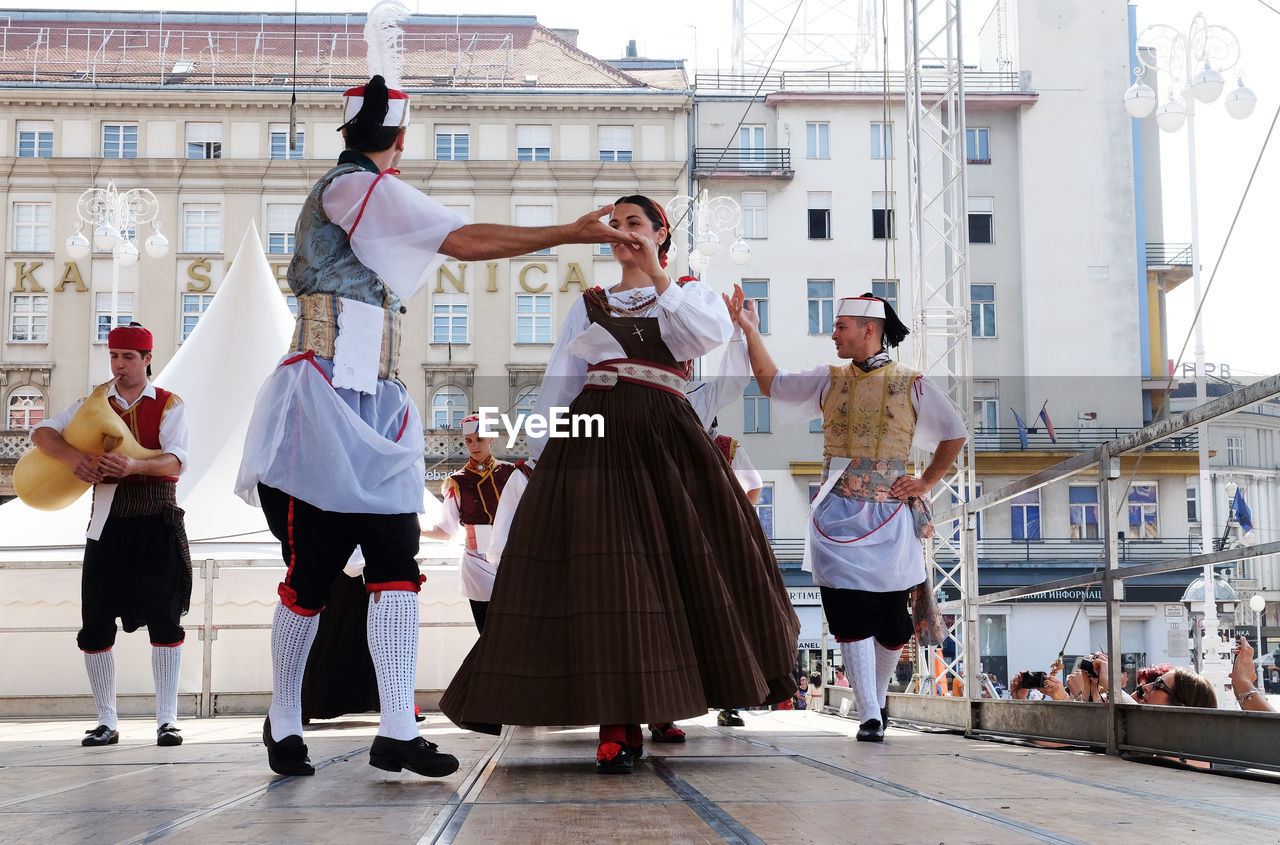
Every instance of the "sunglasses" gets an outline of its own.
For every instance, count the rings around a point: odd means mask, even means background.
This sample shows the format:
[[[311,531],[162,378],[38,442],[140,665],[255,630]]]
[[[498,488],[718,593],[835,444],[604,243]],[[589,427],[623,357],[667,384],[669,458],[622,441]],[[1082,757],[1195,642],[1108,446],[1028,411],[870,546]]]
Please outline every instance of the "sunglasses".
[[[1172,698],[1173,690],[1165,682],[1163,676],[1157,676],[1153,681],[1148,684],[1140,686],[1135,690],[1135,697],[1139,700],[1144,700],[1148,691],[1163,691]]]

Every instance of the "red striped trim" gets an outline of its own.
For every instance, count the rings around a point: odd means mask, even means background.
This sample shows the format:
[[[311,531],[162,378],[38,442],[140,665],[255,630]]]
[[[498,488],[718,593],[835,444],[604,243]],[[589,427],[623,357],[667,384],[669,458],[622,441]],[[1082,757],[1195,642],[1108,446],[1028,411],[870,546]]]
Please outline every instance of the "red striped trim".
[[[420,583],[405,581],[394,581],[396,582],[366,583],[366,591],[369,593],[387,591],[410,591],[416,593],[420,591]]]
[[[634,364],[664,371],[684,378],[684,371],[680,369],[669,367],[652,362],[640,359],[620,358],[622,359],[608,359],[589,366],[589,371],[603,369],[612,369],[618,366],[626,364]]]
[[[383,176],[393,171],[383,171],[378,174],[368,190],[362,202],[356,219],[347,234],[349,239],[354,236],[355,231],[361,220],[367,204],[374,188]]]
[[[870,536],[888,524],[893,518],[900,511],[904,504],[900,502],[891,515],[883,522],[875,528],[863,535],[849,540],[838,540],[825,534],[818,525],[816,519],[813,520],[814,527],[822,536],[832,542],[843,544],[848,544],[857,542]]]
[[[97,650],[86,650],[82,649],[82,652],[86,654],[98,654],[108,652],[112,650],[113,646],[106,647],[108,648]]]
[[[171,643],[159,643],[153,642],[150,644],[154,647],[171,648],[181,646],[185,641],[185,631],[184,636],[181,640]]]
[[[408,407],[406,407],[404,414],[404,418],[394,442],[399,442],[405,431],[406,430],[409,419]]]
[[[309,349],[304,352],[300,353],[285,360],[278,366],[282,367],[287,366],[304,360],[310,362],[315,369],[332,385],[331,379],[318,364],[314,360],[316,354],[314,350]]]
[[[296,547],[294,533],[295,498],[290,495],[287,519],[287,540],[289,548],[289,560],[284,581],[278,586],[278,594],[282,602],[287,608],[301,616],[308,617],[318,615],[324,608],[312,609],[300,607],[297,603],[297,592],[290,584],[291,576],[297,561]]]

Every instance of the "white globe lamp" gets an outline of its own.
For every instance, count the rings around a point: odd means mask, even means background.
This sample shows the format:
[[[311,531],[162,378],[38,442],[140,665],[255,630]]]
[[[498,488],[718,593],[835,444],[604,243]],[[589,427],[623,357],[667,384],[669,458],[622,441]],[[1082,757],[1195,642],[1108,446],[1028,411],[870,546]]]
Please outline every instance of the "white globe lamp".
[[[1132,85],[1124,94],[1124,105],[1131,118],[1142,119],[1147,117],[1155,110],[1157,103],[1155,91],[1140,80]]]

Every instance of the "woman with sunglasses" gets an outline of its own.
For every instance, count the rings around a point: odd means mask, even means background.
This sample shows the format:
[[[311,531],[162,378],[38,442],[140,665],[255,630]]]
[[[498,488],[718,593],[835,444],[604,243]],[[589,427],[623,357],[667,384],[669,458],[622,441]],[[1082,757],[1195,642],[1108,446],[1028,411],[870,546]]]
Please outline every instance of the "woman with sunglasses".
[[[642,747],[641,723],[649,723],[655,741],[670,741],[673,721],[720,709],[791,700],[799,625],[759,520],[729,465],[705,432],[685,393],[690,361],[729,341],[733,329],[723,300],[700,281],[674,284],[664,270],[671,232],[661,207],[647,196],[631,195],[617,200],[608,225],[636,240],[611,247],[622,277],[618,286],[588,290],[571,308],[547,368],[535,413],[546,419],[555,407],[603,418],[603,436],[527,440],[537,463],[507,535],[483,633],[441,699],[441,710],[457,724],[496,734],[498,725],[601,725],[596,770],[606,774],[630,773]]]
[[[1181,667],[1175,667],[1162,675],[1158,675],[1150,682],[1138,685],[1132,697],[1122,689],[1119,693],[1121,702],[1152,705],[1214,708],[1218,706],[1215,692],[1211,683],[1191,670]],[[1107,692],[1108,664],[1106,654],[1098,653],[1093,656],[1098,688],[1103,693]]]

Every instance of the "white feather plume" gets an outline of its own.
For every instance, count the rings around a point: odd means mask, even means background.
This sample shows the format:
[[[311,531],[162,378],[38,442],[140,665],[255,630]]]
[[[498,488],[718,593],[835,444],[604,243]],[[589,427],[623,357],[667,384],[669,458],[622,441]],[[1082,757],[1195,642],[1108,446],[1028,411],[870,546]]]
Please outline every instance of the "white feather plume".
[[[364,35],[368,48],[368,68],[370,76],[382,74],[389,89],[400,89],[405,60],[402,28],[398,25],[410,17],[409,9],[399,0],[379,0],[368,13],[364,30]]]

